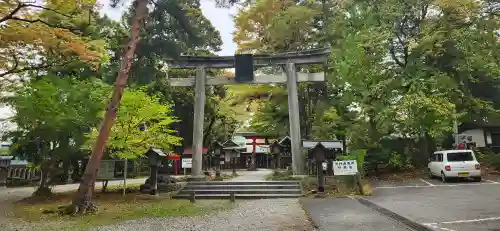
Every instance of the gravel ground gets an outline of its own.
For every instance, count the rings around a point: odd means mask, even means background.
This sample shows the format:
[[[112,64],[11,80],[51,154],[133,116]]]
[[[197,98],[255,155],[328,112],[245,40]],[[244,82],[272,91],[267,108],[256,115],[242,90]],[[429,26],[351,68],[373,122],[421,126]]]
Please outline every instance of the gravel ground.
[[[159,218],[149,217],[125,222],[115,225],[102,227],[94,230],[110,231],[115,230],[131,230],[136,231],[140,230],[159,231],[173,230],[178,231],[204,231],[215,230],[220,231],[224,230],[231,231],[264,231],[310,231],[315,230],[299,204],[298,199],[263,199],[261,200],[251,200],[238,203],[236,208],[221,212],[215,215],[211,215],[195,217],[179,217]]]

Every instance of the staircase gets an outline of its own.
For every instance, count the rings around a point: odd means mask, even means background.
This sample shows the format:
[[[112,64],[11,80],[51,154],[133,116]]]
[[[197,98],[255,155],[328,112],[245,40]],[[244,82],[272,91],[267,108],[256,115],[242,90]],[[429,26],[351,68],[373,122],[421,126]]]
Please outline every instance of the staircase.
[[[232,192],[234,192],[236,199],[252,199],[275,198],[296,198],[302,196],[300,185],[298,181],[208,181],[206,182],[190,182],[173,198],[182,198],[186,199],[190,198],[193,191],[195,192],[196,199],[229,199]]]

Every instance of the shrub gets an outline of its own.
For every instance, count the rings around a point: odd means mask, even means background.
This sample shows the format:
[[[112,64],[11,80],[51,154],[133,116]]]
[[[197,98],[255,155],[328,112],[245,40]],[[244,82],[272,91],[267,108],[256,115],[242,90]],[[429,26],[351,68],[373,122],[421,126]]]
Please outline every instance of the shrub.
[[[497,170],[500,170],[500,154],[493,154],[488,157],[488,161],[491,166],[492,167]]]
[[[390,169],[395,170],[410,170],[414,168],[412,164],[411,163],[411,157],[409,156],[405,156],[399,153],[395,152],[391,152],[389,155],[388,166]]]
[[[293,172],[290,170],[284,171],[280,171],[275,170],[273,173],[266,177],[268,181],[269,180],[296,180],[293,176]]]
[[[342,155],[342,160],[356,160],[357,162],[358,171],[360,171],[363,176],[364,171],[365,155],[366,157],[367,150],[365,149],[357,149],[359,150],[354,150],[343,156]]]

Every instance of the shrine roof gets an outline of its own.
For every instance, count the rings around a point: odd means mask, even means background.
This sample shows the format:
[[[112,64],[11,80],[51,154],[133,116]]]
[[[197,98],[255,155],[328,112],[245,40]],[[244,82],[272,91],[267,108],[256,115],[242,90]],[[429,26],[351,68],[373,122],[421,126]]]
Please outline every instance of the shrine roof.
[[[266,138],[273,137],[277,137],[277,135],[276,134],[266,133],[249,132],[236,132],[235,131],[234,136],[252,137],[262,137]]]

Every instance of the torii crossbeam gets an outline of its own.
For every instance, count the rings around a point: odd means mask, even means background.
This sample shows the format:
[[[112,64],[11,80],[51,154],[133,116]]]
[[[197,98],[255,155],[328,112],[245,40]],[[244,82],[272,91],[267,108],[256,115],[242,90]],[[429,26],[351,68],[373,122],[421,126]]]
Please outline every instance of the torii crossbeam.
[[[170,86],[195,86],[194,124],[193,133],[193,151],[192,168],[190,180],[200,180],[205,178],[202,172],[202,154],[203,134],[204,108],[206,99],[205,86],[210,85],[249,84],[260,84],[283,83],[287,83],[288,97],[290,131],[292,159],[292,167],[294,175],[303,175],[304,171],[304,162],[301,156],[301,141],[297,82],[320,82],[325,81],[325,75],[323,72],[319,73],[296,73],[296,65],[319,64],[324,64],[330,53],[330,48],[318,49],[299,52],[294,52],[271,55],[253,55],[217,56],[182,56],[177,59],[165,60],[170,68],[189,69],[197,69],[196,77],[188,78],[179,78],[169,79]],[[205,68],[237,68],[237,73],[236,78],[218,77],[206,77]],[[272,66],[282,66],[286,67],[284,73],[280,75],[267,75],[253,76],[253,71],[253,67]],[[252,70],[250,74],[246,72],[244,77],[238,76],[238,68]]]

